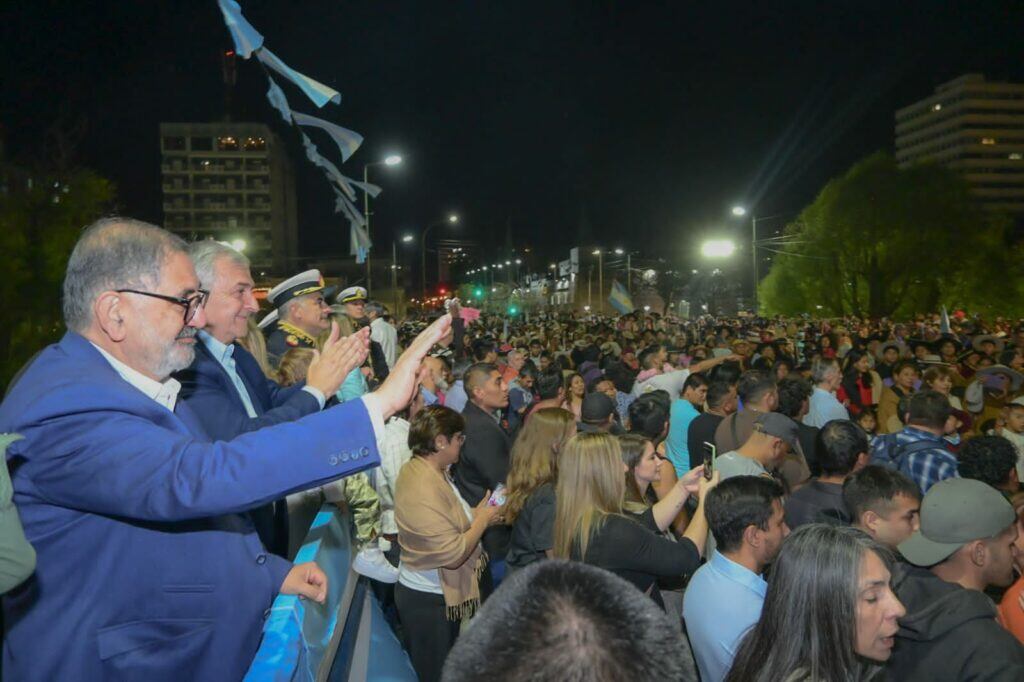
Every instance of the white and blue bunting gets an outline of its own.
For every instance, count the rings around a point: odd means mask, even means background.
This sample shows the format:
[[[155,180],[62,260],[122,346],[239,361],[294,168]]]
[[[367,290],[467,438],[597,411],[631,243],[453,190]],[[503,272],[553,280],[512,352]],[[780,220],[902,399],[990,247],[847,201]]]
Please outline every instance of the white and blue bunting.
[[[255,54],[268,79],[267,99],[273,108],[279,112],[285,122],[297,128],[308,159],[323,170],[335,193],[335,212],[343,215],[350,223],[350,254],[356,256],[356,263],[363,263],[368,256],[371,246],[365,218],[355,205],[357,188],[372,197],[377,197],[382,190],[379,186],[354,180],[342,174],[336,165],[321,154],[316,146],[300,127],[318,128],[331,137],[340,152],[343,164],[351,157],[363,142],[363,137],[358,133],[328,121],[295,111],[291,107],[284,92],[271,75],[268,69],[289,81],[298,88],[320,109],[328,103],[340,104],[341,94],[332,88],[291,68],[265,46],[264,37],[243,17],[239,3],[234,0],[216,0],[235,46],[236,55],[247,60]]]

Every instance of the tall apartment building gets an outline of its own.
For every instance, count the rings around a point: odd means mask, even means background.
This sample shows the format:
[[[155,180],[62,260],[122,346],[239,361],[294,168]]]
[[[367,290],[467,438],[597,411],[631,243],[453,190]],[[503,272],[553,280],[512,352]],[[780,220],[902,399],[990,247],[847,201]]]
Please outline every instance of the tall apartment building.
[[[437,283],[453,283],[457,275],[462,273],[479,260],[481,256],[480,246],[476,241],[465,239],[439,239],[436,246],[437,260]],[[432,280],[431,274],[428,270],[428,281]]]
[[[297,255],[297,219],[294,175],[282,141],[265,124],[238,122],[164,123],[160,124],[164,227],[189,240],[212,238],[241,245],[252,263],[255,277],[261,274],[283,276],[288,275]]]
[[[935,162],[962,173],[970,185],[972,193],[986,206],[1019,215],[1024,214],[1024,84],[1001,82],[988,82],[981,74],[967,74],[937,87],[934,95],[898,110],[895,115],[896,158],[901,168],[922,162]]]

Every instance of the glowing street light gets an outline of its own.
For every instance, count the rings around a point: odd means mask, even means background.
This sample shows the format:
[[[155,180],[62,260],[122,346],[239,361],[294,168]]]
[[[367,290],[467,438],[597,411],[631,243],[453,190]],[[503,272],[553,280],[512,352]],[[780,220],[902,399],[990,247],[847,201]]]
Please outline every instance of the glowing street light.
[[[726,239],[706,240],[701,246],[701,254],[706,258],[727,258],[733,255],[737,248],[734,241]]]
[[[747,214],[747,210],[742,206],[737,205],[732,207],[731,211],[734,216],[741,217],[745,216]]]
[[[622,248],[616,248],[615,250],[614,248],[614,253],[617,255],[623,255],[624,251]]]
[[[247,243],[246,240],[238,238],[231,241],[230,244],[231,247],[240,252],[244,252],[247,247]]]
[[[402,242],[405,243],[409,243],[413,241],[414,237],[414,236],[410,234],[407,234],[402,236]]]
[[[455,214],[450,214],[447,219],[449,223],[455,224],[454,223],[459,223],[459,216]]]
[[[384,165],[389,166],[394,166],[402,163],[402,157],[396,154],[392,154],[380,161],[375,161],[364,164],[363,175],[363,183],[369,183],[369,169],[374,166]],[[365,228],[367,236],[370,240],[370,250],[372,250],[372,242],[370,222],[370,198],[369,193],[364,192],[364,208]],[[372,290],[371,283],[371,259],[368,255],[366,259],[366,288],[368,292]]]

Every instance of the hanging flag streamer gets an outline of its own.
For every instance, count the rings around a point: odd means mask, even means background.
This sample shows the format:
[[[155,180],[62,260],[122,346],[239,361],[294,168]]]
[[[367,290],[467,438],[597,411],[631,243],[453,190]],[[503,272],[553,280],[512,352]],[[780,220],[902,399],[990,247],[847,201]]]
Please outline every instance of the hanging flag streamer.
[[[291,116],[298,125],[318,128],[327,132],[334,141],[342,155],[342,159],[345,163],[362,143],[363,137],[355,132],[321,119],[296,112]]]
[[[949,316],[946,307],[943,305],[941,309],[940,334],[951,334],[951,328]]]
[[[350,254],[356,256],[356,263],[364,263],[370,250],[371,244],[366,228],[358,225],[352,224],[350,234]]]
[[[338,148],[344,164],[363,143],[363,137],[358,133],[322,119],[297,112],[292,109],[283,90],[271,75],[270,70],[286,78],[301,90],[320,109],[330,101],[340,105],[341,97],[339,92],[291,68],[264,45],[264,37],[244,18],[237,0],[218,0],[218,4],[235,46],[236,55],[248,60],[254,54],[263,66],[268,80],[267,100],[288,125],[314,127],[326,131]],[[358,263],[365,262],[372,244],[368,235],[366,219],[354,204],[357,188],[375,199],[381,192],[380,186],[354,180],[343,175],[335,164],[322,155],[311,139],[301,130],[299,131],[307,159],[324,171],[336,195],[335,212],[343,215],[350,224],[350,251]]]
[[[335,189],[336,202],[335,207],[335,212],[343,213],[350,222],[361,227],[366,226],[366,218],[358,210],[351,201],[346,198],[342,193]]]
[[[383,188],[371,183],[358,181],[349,179],[350,183],[367,193],[372,198],[376,198],[381,192]]]
[[[271,76],[267,73],[269,87],[267,93],[268,102],[279,112],[286,123],[293,126],[292,113],[284,93]]]
[[[329,180],[337,187],[351,200],[355,201],[355,192],[351,184],[350,179],[343,175],[334,164],[320,154],[316,146],[305,134],[300,132],[301,137],[306,153],[307,158],[313,163],[326,171]]]
[[[244,59],[249,59],[252,53],[262,47],[265,38],[242,16],[239,4],[234,0],[218,0],[218,4],[234,43],[236,54]]]
[[[340,103],[341,97],[339,92],[317,81],[294,70],[289,67],[267,48],[264,47],[256,52],[257,58],[264,64],[289,80],[303,91],[317,107],[322,107],[329,102]]]

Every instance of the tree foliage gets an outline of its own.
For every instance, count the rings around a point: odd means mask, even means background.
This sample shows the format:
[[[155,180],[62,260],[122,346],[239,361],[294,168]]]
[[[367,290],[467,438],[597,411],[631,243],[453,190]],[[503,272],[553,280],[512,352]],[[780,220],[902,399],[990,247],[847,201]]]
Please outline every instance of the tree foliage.
[[[0,394],[16,371],[43,346],[59,338],[63,331],[60,293],[68,257],[82,228],[109,210],[114,196],[113,184],[89,170],[76,170],[59,173],[30,173],[8,167],[3,174],[10,180],[0,195],[0,252],[3,256],[4,270],[0,282]]]
[[[812,314],[887,317],[937,311],[941,305],[983,313],[1015,314],[1024,308],[1020,301],[1021,274],[1024,267],[1021,248],[1008,244],[1011,222],[1004,216],[983,211],[970,196],[966,182],[954,172],[931,164],[900,169],[889,154],[876,153],[855,164],[845,175],[829,182],[816,198],[785,231],[784,246],[765,245],[759,248],[778,249],[772,268],[758,289],[764,312],[771,314]]]

